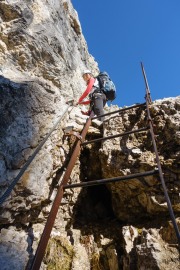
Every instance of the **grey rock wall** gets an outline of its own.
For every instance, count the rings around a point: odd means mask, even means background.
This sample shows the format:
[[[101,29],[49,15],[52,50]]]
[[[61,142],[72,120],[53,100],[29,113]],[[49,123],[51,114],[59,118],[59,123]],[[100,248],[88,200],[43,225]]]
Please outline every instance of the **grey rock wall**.
[[[38,0],[32,1],[6,0],[0,2],[0,122],[0,196],[4,193],[43,139],[61,116],[67,107],[66,101],[71,98],[77,99],[85,88],[81,73],[83,69],[88,68],[95,72],[98,70],[97,64],[89,53],[86,42],[83,36],[77,13],[74,9],[70,1],[57,0],[49,1]],[[39,240],[40,234],[48,214],[56,192],[57,184],[64,170],[64,165],[69,152],[69,147],[67,140],[63,141],[63,127],[67,124],[69,117],[68,112],[24,174],[1,208],[0,222],[2,227],[8,228],[1,231],[1,265],[6,269],[23,269],[32,253],[32,244],[35,234],[35,239]],[[21,262],[18,255],[23,248]],[[9,234],[14,240],[12,245],[9,240]],[[35,223],[33,233],[32,227],[31,223]],[[19,253],[13,258],[18,248]],[[26,243],[29,248],[25,247],[22,243]],[[36,240],[33,246],[37,247]],[[57,173],[59,178],[55,180]]]
[[[61,116],[67,107],[66,100],[72,97],[76,99],[85,88],[80,72],[85,68],[90,68],[95,74],[98,70],[97,63],[89,53],[82,32],[77,13],[69,0],[36,0],[32,1],[4,0],[0,2],[0,167],[0,184],[1,196],[27,161],[42,140]],[[159,179],[154,176],[113,184],[109,184],[103,188],[83,190],[79,188],[65,192],[53,229],[41,269],[64,269],[83,270],[148,269],[179,269],[179,252],[177,248],[177,239],[169,215]],[[0,208],[0,261],[1,269],[23,269],[31,263],[59,185],[65,170],[75,141],[74,137],[64,137],[63,127],[74,126],[74,131],[81,132],[87,117],[80,114],[80,107],[69,110],[34,160],[23,175],[11,194]],[[73,170],[69,182],[74,183],[86,180],[115,177],[154,169],[156,165],[150,135],[145,132],[111,140],[95,145],[88,145],[82,149],[82,153]],[[179,170],[180,137],[179,132],[179,115],[180,101],[179,97],[155,101],[150,108],[154,125],[157,145],[168,191],[179,226],[180,199]],[[88,131],[87,138],[90,139],[107,136],[142,127],[148,123],[145,111],[139,108],[133,110],[107,118],[102,127],[94,122]],[[118,106],[106,107],[106,111],[117,110]]]
[[[180,153],[179,148],[180,143],[179,138],[179,118],[180,98],[179,97],[156,101],[151,105],[150,109],[154,127],[154,131],[156,135],[156,142],[162,167],[170,198],[173,204],[174,209],[178,214],[180,210],[179,192],[180,188],[179,181],[180,177],[179,164]],[[167,215],[167,207],[163,191],[159,177],[155,176],[149,176],[113,184],[110,188],[112,195],[112,199],[113,207],[119,218],[124,221],[137,221],[137,214],[139,219],[156,215],[162,216]],[[103,149],[101,153],[101,161],[103,165],[103,175],[105,178],[133,174],[140,172],[150,171],[157,168],[157,164],[150,134],[150,132],[140,132],[106,141],[103,145]],[[105,124],[104,136],[108,136],[120,133],[134,129],[139,129],[148,126],[146,111],[140,108],[131,110],[118,115],[114,119],[113,115]]]
[[[118,219],[129,224],[133,224],[136,227],[128,226],[122,226],[124,256],[123,254],[123,269],[179,269],[180,265],[179,258],[178,240],[170,217],[162,185],[159,176],[153,176],[143,177],[125,181],[118,182],[107,185],[111,193],[113,211]],[[180,97],[154,101],[151,105],[150,110],[158,152],[169,197],[171,201],[177,224],[180,231],[180,172],[179,168],[180,154],[180,143],[179,138],[180,130],[179,126],[180,112]],[[154,170],[157,166],[156,160],[151,137],[149,132],[143,132],[141,133],[136,133],[104,142],[100,151],[100,157],[102,168],[103,178],[109,178]],[[145,110],[138,108],[111,117],[104,123],[104,135],[109,136],[113,135],[134,129],[138,129],[147,126],[147,115]]]
[[[1,128],[0,157],[0,166],[1,172],[0,181],[3,192],[22,167],[38,145],[60,117],[67,106],[65,103],[69,98],[77,98],[84,89],[85,86],[81,76],[82,70],[86,67],[90,68],[95,71],[97,70],[97,65],[91,55],[89,55],[86,43],[83,36],[77,13],[73,8],[70,1],[38,1],[0,1],[0,85],[1,89],[0,96],[0,107],[1,117],[0,124]],[[53,158],[49,153],[43,152],[44,160],[39,162],[38,170],[34,176],[32,171],[30,177],[40,178],[39,174],[46,179],[51,178],[51,176],[56,169]],[[41,181],[41,185],[37,184],[39,187],[44,186],[44,191],[48,185],[47,182]],[[44,196],[40,187],[40,196]],[[43,173],[41,169],[42,165],[45,168]],[[35,185],[38,181],[33,181]],[[48,193],[45,191],[45,197]]]

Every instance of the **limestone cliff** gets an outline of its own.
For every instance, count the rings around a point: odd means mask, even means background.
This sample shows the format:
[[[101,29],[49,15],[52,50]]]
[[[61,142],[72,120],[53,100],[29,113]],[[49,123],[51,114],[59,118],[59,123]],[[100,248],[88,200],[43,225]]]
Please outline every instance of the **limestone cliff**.
[[[0,67],[1,71],[0,76],[0,85],[1,89],[0,98],[0,111],[2,116],[0,120],[1,132],[0,153],[1,185],[6,188],[32,153],[34,149],[55,123],[66,107],[65,101],[70,98],[75,98],[81,93],[85,86],[81,76],[82,71],[86,66],[95,71],[97,69],[97,65],[89,54],[87,48],[86,43],[82,34],[77,14],[73,8],[70,1],[38,1],[0,1]],[[53,142],[49,142],[49,149],[43,149],[37,161],[37,167],[36,171],[26,173],[24,177],[30,179],[38,178],[38,181],[33,181],[35,192],[33,200],[38,202],[40,196],[45,201],[49,191],[49,183],[41,178],[52,179],[53,173],[57,167],[62,165],[63,147],[59,150],[52,145],[62,138],[62,134],[59,130],[60,135],[55,133],[55,137]],[[54,159],[51,149],[59,151],[59,159]],[[30,180],[28,189],[33,190]],[[44,159],[40,158],[44,155]]]
[[[0,176],[1,196],[6,190],[45,136],[67,108],[66,99],[78,97],[85,87],[80,71],[88,67],[95,73],[99,70],[97,64],[89,53],[82,32],[77,13],[69,0],[12,0],[2,0],[0,4],[0,125]],[[64,269],[83,270],[153,269],[179,269],[179,252],[177,246],[177,241],[167,208],[159,178],[155,176],[83,189],[66,190],[57,216],[41,269]],[[74,125],[74,130],[80,132],[86,120],[86,116],[82,116],[79,108],[70,108],[59,124],[6,200],[0,208],[0,268],[21,270],[31,263],[59,184],[61,180],[72,152],[75,139],[64,136],[63,128]],[[153,169],[156,165],[150,135],[144,132],[83,147],[70,179],[70,183],[120,176]],[[180,97],[154,101],[150,108],[152,116],[158,149],[169,194],[178,223],[180,225],[180,203],[179,164],[180,150],[179,121]],[[107,117],[102,128],[93,122],[87,134],[87,139],[117,134],[125,131],[143,127],[147,125],[146,111],[141,108]],[[117,105],[105,108],[107,112],[118,109]]]

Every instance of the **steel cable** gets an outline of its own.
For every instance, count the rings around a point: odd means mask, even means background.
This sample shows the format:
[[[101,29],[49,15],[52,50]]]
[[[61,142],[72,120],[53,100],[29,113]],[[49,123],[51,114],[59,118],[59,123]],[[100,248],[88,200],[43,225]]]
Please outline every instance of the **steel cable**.
[[[52,133],[56,128],[68,110],[70,106],[69,104],[67,107],[56,123],[52,128],[48,134],[46,136],[41,142],[36,149],[33,154],[29,157],[27,161],[18,174],[9,186],[8,188],[0,198],[0,205],[4,204],[3,203],[11,193],[13,189],[20,179],[24,173],[36,156],[41,149],[42,147],[48,139]]]

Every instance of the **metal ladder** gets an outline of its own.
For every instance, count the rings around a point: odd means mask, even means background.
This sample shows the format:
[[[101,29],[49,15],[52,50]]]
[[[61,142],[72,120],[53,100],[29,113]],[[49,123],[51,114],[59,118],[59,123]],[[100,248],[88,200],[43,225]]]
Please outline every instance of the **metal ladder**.
[[[144,68],[142,62],[141,65],[146,87],[145,103],[132,106],[125,108],[109,113],[100,116],[105,116],[119,112],[120,113],[126,110],[139,107],[145,107],[147,111],[148,121],[148,126],[137,130],[128,131],[123,133],[111,136],[100,138],[93,140],[89,141],[85,141],[85,137],[92,120],[96,118],[92,112],[85,125],[82,132],[76,140],[76,144],[65,173],[60,185],[59,186],[57,193],[50,212],[43,232],[35,255],[32,263],[30,269],[33,270],[37,270],[39,269],[44,256],[45,252],[48,242],[58,210],[65,190],[71,188],[84,187],[96,185],[104,184],[112,182],[122,181],[141,177],[146,176],[158,174],[161,181],[170,216],[172,221],[179,245],[180,245],[180,234],[179,230],[173,211],[171,202],[169,197],[164,179],[160,161],[157,149],[150,112],[149,107],[152,101],[151,99],[150,92]],[[133,174],[121,177],[110,178],[91,181],[74,184],[67,184],[74,166],[79,155],[80,154],[81,146],[118,137],[134,133],[148,131],[150,131],[158,169],[141,173]]]

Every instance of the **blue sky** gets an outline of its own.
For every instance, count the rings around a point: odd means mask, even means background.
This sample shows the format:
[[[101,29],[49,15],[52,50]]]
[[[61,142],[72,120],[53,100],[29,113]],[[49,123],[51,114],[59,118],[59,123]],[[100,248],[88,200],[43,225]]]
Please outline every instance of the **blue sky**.
[[[89,1],[85,0],[72,0],[73,6],[77,10],[81,24],[83,33],[87,42],[89,51],[94,57],[98,64],[101,71],[107,71],[117,87],[117,98],[112,102],[120,106],[131,105],[135,103],[144,102],[145,90],[145,86],[141,70],[140,62],[143,62],[147,77],[151,94],[152,100],[159,99],[166,97],[174,97],[180,95],[180,0],[93,0]]]

